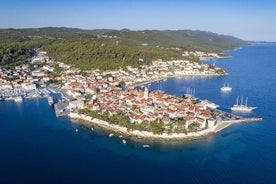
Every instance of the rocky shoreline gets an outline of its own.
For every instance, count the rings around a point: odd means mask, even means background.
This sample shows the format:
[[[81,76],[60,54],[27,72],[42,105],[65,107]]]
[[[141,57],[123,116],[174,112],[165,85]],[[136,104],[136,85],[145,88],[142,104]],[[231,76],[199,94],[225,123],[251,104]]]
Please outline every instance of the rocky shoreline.
[[[208,136],[212,135],[230,126],[230,125],[243,122],[243,120],[237,121],[229,121],[221,122],[213,128],[211,128],[196,132],[190,132],[186,134],[182,133],[176,134],[178,133],[166,134],[168,133],[158,134],[153,134],[152,132],[144,131],[140,131],[136,130],[132,131],[128,131],[126,127],[123,127],[116,125],[109,124],[108,122],[104,121],[84,115],[82,115],[75,113],[70,113],[69,116],[71,119],[82,120],[80,123],[84,125],[89,127],[96,126],[103,128],[110,131],[115,132],[119,134],[123,134],[125,136],[138,139],[151,140],[169,141],[174,140],[174,141],[187,140],[193,140],[202,138]]]

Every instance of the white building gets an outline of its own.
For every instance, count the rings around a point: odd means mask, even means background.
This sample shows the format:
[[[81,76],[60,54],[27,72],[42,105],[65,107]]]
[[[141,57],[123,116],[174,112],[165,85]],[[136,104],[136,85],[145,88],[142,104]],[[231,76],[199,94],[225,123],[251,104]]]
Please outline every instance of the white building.
[[[28,82],[25,82],[21,84],[21,87],[26,90],[28,91],[31,90],[35,90],[36,89],[36,85],[32,83]]]

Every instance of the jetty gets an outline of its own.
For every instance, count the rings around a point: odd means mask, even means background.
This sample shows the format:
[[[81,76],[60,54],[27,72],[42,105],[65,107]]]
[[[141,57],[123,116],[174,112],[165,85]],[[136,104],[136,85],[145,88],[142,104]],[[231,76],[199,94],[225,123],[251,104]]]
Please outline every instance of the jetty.
[[[63,116],[67,116],[70,112],[70,110],[66,108],[69,104],[67,101],[60,101],[55,104],[54,105],[55,112],[57,117]]]
[[[219,121],[216,126],[214,131],[215,133],[220,131],[226,128],[231,125],[241,123],[246,123],[261,122],[263,119],[260,117],[256,118],[258,117],[254,117],[252,118],[242,118],[234,120],[235,119],[227,120]]]
[[[255,122],[259,122],[263,120],[261,117],[255,118],[257,117],[252,117],[254,118],[243,118],[238,120],[234,120],[222,121],[226,123],[229,122],[233,123],[231,124],[238,123],[248,123]]]

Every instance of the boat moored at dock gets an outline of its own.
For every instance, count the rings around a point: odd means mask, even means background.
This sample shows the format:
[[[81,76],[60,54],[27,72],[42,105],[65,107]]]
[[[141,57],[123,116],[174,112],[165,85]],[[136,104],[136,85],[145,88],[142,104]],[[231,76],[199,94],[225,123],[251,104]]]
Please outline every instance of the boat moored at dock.
[[[14,101],[17,102],[22,102],[23,100],[22,96],[16,96],[15,98],[14,96]]]
[[[48,102],[49,106],[53,106],[54,102],[53,97],[49,96],[48,98]]]
[[[206,108],[215,109],[219,107],[220,106],[216,104],[207,100],[203,100],[201,101],[200,101],[202,105]]]

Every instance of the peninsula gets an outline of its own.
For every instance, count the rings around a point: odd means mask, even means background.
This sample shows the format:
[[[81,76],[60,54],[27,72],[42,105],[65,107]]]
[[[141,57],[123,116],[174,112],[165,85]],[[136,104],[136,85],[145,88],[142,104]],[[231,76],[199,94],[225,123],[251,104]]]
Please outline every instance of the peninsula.
[[[204,64],[202,60],[227,57],[222,51],[228,49],[232,49],[247,43],[236,38],[206,32],[185,30],[181,31],[131,31],[97,30],[91,31],[66,28],[42,28],[40,29],[8,30],[0,30],[0,38],[3,42],[0,52],[1,63],[0,72],[0,94],[1,100],[13,100],[18,103],[24,103],[23,98],[48,98],[49,105],[54,107],[57,116],[67,116],[71,118],[85,120],[81,122],[87,126],[98,126],[130,136],[146,139],[179,140],[197,138],[215,133],[234,123],[244,122],[261,121],[261,118],[251,118],[247,119],[209,107],[207,102],[198,100],[191,95],[185,98],[175,96],[156,91],[150,91],[147,86],[149,83],[173,77],[194,76],[223,76],[228,74],[224,69]],[[55,93],[60,94],[60,98],[53,97]],[[142,85],[146,86],[142,89],[136,87]]]
[[[46,52],[37,49],[34,56],[30,60],[30,64],[18,66],[12,71],[13,75],[22,76],[10,82],[1,78],[1,99],[15,99],[16,96],[33,97],[44,97],[40,94],[45,90],[51,92],[45,93],[45,97],[49,97],[49,102],[51,106],[54,102],[49,93],[60,93],[62,98],[54,104],[57,116],[68,116],[71,118],[83,120],[82,123],[87,126],[92,126],[96,125],[117,132],[130,136],[146,139],[171,140],[193,139],[212,134],[225,128],[234,123],[258,121],[262,118],[254,118],[246,119],[224,112],[209,108],[205,103],[197,100],[192,96],[186,98],[182,98],[171,95],[158,92],[149,91],[147,87],[142,90],[133,88],[141,83],[145,84],[167,78],[179,76],[216,76],[227,75],[227,72],[217,67],[211,66],[197,62],[192,62],[188,60],[180,60],[162,61],[161,59],[153,61],[151,65],[142,65],[138,68],[129,66],[125,69],[101,71],[99,70],[93,70],[81,71],[80,69],[61,62],[54,61],[48,57]],[[60,71],[61,76],[50,79],[48,74],[56,70]],[[4,68],[0,71],[1,76],[8,75],[10,71]],[[40,85],[36,89],[35,83]],[[31,72],[29,68],[35,68]]]

